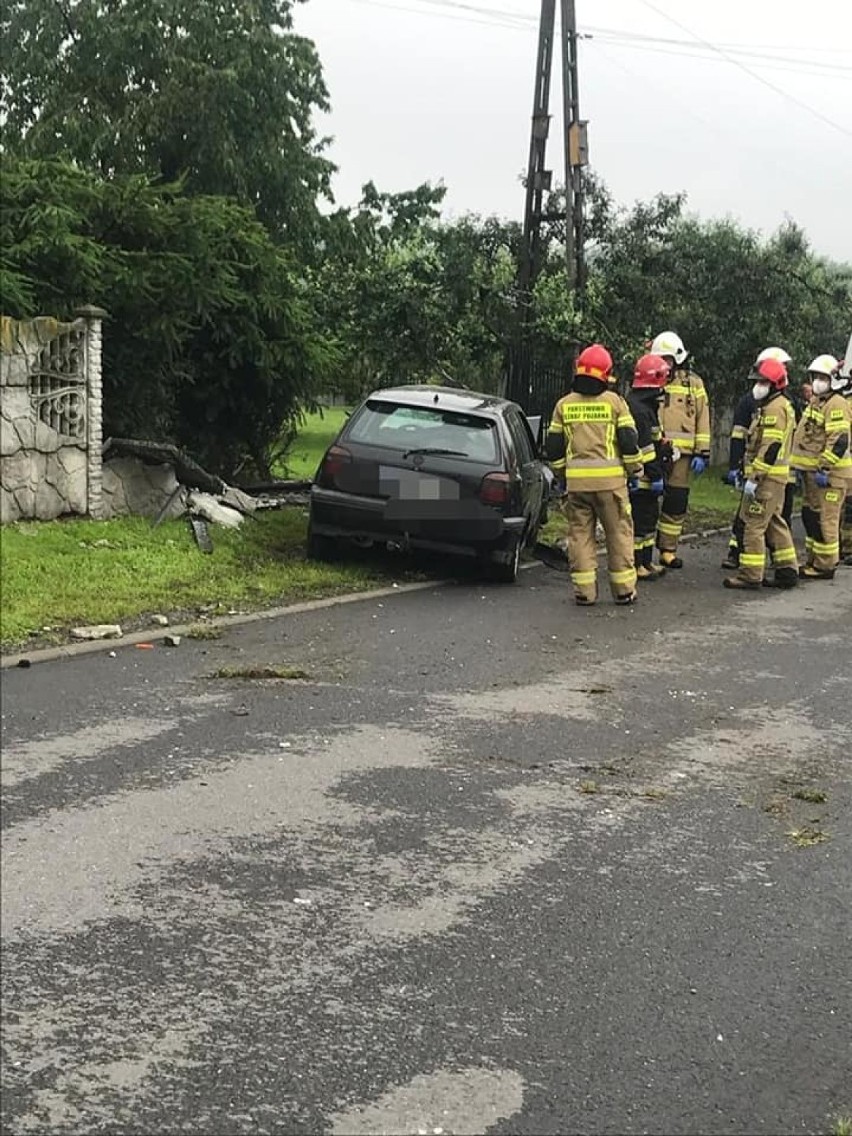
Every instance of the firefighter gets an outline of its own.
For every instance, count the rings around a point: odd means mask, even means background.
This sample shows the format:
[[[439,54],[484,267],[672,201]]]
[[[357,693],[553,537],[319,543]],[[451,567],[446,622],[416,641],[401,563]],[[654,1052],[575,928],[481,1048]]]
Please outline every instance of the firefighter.
[[[852,454],[850,450],[850,434],[852,430],[852,404],[843,395],[845,381],[833,356],[825,354],[814,358],[808,369],[813,388],[813,399],[804,412],[794,435],[792,463],[804,476],[804,498],[802,518],[806,533],[805,562],[798,575],[805,580],[832,580],[839,562],[840,544],[840,521],[852,471]]]
[[[589,607],[597,601],[597,549],[595,537],[596,522],[600,522],[606,536],[610,588],[617,604],[631,605],[636,599],[636,573],[633,560],[633,530],[627,480],[638,476],[642,466],[635,423],[625,400],[607,385],[612,372],[612,359],[605,347],[596,344],[583,349],[576,362],[572,391],[557,402],[546,438],[546,452],[557,478],[565,481],[566,491],[562,504],[568,524],[567,544],[576,604]]]
[[[840,549],[841,563],[848,567],[852,567],[852,486],[847,479],[847,491],[844,509],[841,520],[840,539]],[[850,405],[850,414],[852,414],[852,334],[848,342],[845,358],[840,365],[839,374],[845,383],[845,389],[840,390]]]
[[[741,397],[735,408],[729,447],[728,472],[725,479],[727,483],[737,489],[742,490],[746,441],[757,407],[751,389]],[[732,524],[727,556],[720,566],[725,569],[736,569],[739,565],[739,558],[742,547],[743,527],[738,506]],[[791,528],[796,482],[795,472],[791,469],[786,488],[782,515],[787,525]],[[768,359],[773,359],[789,367],[792,361],[791,357],[782,347],[769,347],[759,352],[754,367]],[[789,386],[786,392],[789,398]]]
[[[746,439],[743,494],[740,507],[743,539],[737,574],[724,580],[724,587],[738,589],[759,589],[762,585],[789,588],[798,584],[796,551],[789,527],[782,515],[785,491],[790,469],[790,453],[796,417],[791,404],[782,394],[788,383],[787,369],[782,362],[769,358],[757,364],[753,373],[754,383],[752,392],[757,408]],[[774,582],[764,581],[767,546],[771,548],[774,570]]]
[[[660,415],[662,431],[673,447],[673,462],[667,481],[657,533],[660,565],[672,569],[682,568],[683,563],[677,551],[688,507],[690,475],[703,474],[709,465],[711,436],[709,403],[703,380],[688,368],[688,353],[680,337],[669,330],[658,335],[651,344],[650,352],[666,359],[672,369]]]
[[[660,512],[660,499],[664,491],[664,464],[671,445],[664,441],[659,419],[659,410],[671,369],[669,364],[661,356],[646,354],[637,361],[630,393],[627,402],[636,424],[640,453],[643,463],[643,473],[630,497],[634,531],[634,560],[638,581],[656,581],[665,574],[666,569],[653,563],[656,530]]]

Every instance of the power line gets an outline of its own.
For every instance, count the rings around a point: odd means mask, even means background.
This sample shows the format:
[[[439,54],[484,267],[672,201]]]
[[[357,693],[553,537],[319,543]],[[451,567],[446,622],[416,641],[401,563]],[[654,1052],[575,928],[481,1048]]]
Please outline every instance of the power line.
[[[765,54],[771,52],[812,50],[791,45],[761,45],[713,44],[708,41],[677,39],[591,25],[587,25],[579,36],[586,40],[596,39],[602,42],[635,50],[714,60],[721,62],[734,62],[727,56],[743,56],[762,69],[780,69],[802,75],[847,79],[852,79],[852,65],[826,61],[822,58]],[[428,7],[418,8],[404,6],[391,0],[356,0],[356,2],[399,12],[447,19],[452,21],[533,31],[536,19],[530,15],[466,3],[456,0],[414,0]],[[821,49],[852,55],[852,49],[839,48]]]
[[[640,0],[644,5],[688,34],[694,39],[716,52],[730,63],[743,71],[757,81],[795,104],[834,129],[848,137],[852,137],[852,132],[813,107],[792,95],[756,72],[739,60],[727,54],[719,47],[704,39],[678,20],[667,13],[649,0]]]

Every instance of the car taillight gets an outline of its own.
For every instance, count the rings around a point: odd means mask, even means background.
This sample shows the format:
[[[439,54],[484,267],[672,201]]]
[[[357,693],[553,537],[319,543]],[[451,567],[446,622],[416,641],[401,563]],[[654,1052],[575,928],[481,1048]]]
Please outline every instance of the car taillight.
[[[503,506],[507,504],[509,499],[510,479],[508,474],[500,472],[494,472],[484,477],[480,487],[479,496],[482,503],[491,506]]]
[[[333,486],[343,467],[351,462],[351,453],[343,447],[333,445],[327,451],[321,464],[317,480],[319,484],[326,487]]]

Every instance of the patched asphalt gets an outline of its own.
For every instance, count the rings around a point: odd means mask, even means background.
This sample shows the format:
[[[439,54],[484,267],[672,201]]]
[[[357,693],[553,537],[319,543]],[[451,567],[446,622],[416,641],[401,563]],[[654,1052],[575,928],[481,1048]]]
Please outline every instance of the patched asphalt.
[[[376,1133],[831,1133],[834,1116],[852,1113],[852,951],[852,759],[852,570],[789,593],[730,594],[721,588],[719,539],[687,549],[685,570],[645,589],[635,609],[574,609],[565,575],[535,567],[513,588],[465,582],[232,627],[219,639],[58,660],[3,673],[3,1131],[17,1132]],[[299,682],[215,678],[219,670],[296,665],[310,676]]]

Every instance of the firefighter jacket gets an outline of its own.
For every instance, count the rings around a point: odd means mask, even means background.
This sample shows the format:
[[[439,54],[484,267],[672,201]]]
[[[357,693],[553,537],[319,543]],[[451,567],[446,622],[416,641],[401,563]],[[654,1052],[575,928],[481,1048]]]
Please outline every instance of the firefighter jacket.
[[[666,438],[683,454],[697,454],[709,460],[711,443],[711,428],[708,396],[702,379],[697,375],[685,369],[680,368],[675,370],[665,389],[666,398],[660,413],[660,422]]]
[[[589,492],[624,488],[627,475],[637,474],[642,466],[636,424],[625,400],[602,383],[584,376],[577,376],[574,383],[574,390],[559,401],[554,409],[546,440],[547,455],[557,476],[564,476],[567,492]]]
[[[757,408],[757,404],[750,390],[742,396],[735,408],[729,447],[729,470],[743,470],[747,437]]]
[[[662,480],[664,476],[663,455],[663,438],[662,429],[659,423],[657,390],[649,388],[645,390],[631,390],[627,399],[628,407],[635,421],[640,455],[643,465],[643,472],[639,482],[640,488],[649,489],[652,482]]]
[[[790,470],[790,453],[795,425],[795,412],[788,399],[778,392],[759,404],[750,426],[746,444],[744,470],[747,477],[758,482],[765,480],[787,483]]]
[[[814,398],[804,411],[794,435],[792,453],[792,463],[794,468],[804,471],[826,471],[840,481],[852,482],[852,403],[841,394],[834,392],[821,398]]]

